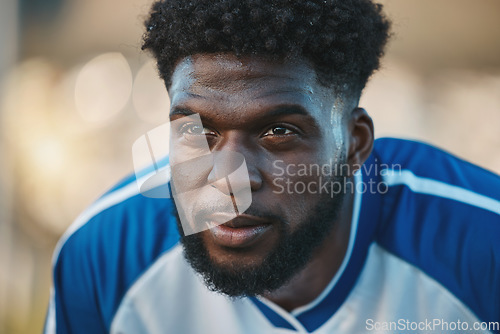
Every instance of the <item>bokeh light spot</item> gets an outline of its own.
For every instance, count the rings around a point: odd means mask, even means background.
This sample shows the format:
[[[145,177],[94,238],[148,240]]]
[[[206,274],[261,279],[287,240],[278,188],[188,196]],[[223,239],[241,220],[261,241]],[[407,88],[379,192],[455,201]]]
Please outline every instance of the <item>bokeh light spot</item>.
[[[132,73],[129,65],[124,56],[120,53],[106,53],[94,58],[85,65],[78,75],[75,88],[75,103],[78,111],[84,120],[93,123],[100,123],[104,124],[115,116],[120,110],[124,108],[128,101],[132,90]]]
[[[133,89],[133,104],[138,115],[142,120],[154,124],[160,124],[168,121],[168,116],[170,104],[168,93],[162,80],[160,79],[153,62],[147,62],[141,67],[136,76]]]

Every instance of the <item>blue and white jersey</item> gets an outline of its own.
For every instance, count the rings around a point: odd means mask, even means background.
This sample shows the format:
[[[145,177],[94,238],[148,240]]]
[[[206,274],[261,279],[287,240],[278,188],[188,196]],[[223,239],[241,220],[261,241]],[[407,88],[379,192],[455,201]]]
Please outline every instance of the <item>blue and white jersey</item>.
[[[311,303],[289,313],[268,300],[258,297],[234,299],[209,291],[184,258],[170,200],[146,198],[140,194],[134,177],[124,181],[102,197],[81,215],[62,238],[54,254],[54,284],[44,333],[184,334],[329,333],[499,333],[500,311],[500,177],[433,147],[417,142],[389,138],[376,140],[372,154],[355,178],[356,188],[350,238],[346,255],[338,271],[324,291]],[[382,180],[388,186],[369,192],[369,184],[379,185]]]

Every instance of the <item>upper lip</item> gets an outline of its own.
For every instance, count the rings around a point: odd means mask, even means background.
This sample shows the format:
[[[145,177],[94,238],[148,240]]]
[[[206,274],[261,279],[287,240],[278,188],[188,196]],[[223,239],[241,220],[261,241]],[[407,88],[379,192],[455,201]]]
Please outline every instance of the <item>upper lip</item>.
[[[271,224],[272,222],[267,219],[255,216],[246,214],[243,213],[234,218],[225,214],[213,214],[209,217],[211,221],[215,222],[219,222],[219,225],[223,225],[228,227],[235,228],[254,226],[258,225]]]

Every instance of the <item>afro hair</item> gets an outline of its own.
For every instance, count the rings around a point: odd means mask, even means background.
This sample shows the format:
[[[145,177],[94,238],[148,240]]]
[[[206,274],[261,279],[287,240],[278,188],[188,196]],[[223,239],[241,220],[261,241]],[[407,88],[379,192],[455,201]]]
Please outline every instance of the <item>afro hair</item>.
[[[282,59],[305,58],[311,63],[319,80],[323,85],[337,89],[361,91],[371,75],[379,66],[389,34],[390,23],[382,12],[382,6],[369,0],[161,0],[154,3],[149,17],[146,22],[146,32],[143,37],[142,49],[150,51],[157,60],[159,72],[167,87],[171,85],[171,77],[178,61],[188,56],[201,53],[232,53],[238,56],[257,55],[275,60]]]

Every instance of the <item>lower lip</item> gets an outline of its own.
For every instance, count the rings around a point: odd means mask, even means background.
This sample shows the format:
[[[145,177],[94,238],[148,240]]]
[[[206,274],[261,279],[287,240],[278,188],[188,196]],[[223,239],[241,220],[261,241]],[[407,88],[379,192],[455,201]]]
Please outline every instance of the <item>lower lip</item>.
[[[256,225],[233,228],[223,225],[216,225],[210,228],[211,233],[217,243],[222,246],[240,248],[249,246],[257,240],[271,228],[271,224],[265,224],[261,225]]]

